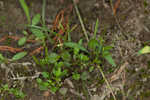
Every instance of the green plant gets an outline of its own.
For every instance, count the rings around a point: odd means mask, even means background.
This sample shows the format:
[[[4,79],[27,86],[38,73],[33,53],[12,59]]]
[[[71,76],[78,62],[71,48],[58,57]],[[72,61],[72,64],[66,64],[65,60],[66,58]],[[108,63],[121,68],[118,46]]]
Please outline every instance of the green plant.
[[[29,36],[27,31],[23,30],[25,31],[23,31],[24,37],[20,38],[18,42],[19,47],[20,46],[23,46],[26,42],[28,37],[29,38],[31,36],[36,36],[34,37],[39,40],[43,43],[44,47],[46,43],[45,39],[47,38],[49,41],[50,42],[52,43],[52,40],[48,34],[48,32],[52,32],[46,27],[45,22],[45,12],[46,0],[43,0],[42,14],[40,15],[39,13],[34,16],[32,17],[34,18],[31,18],[29,8],[25,1],[26,0],[19,0],[20,4],[22,7],[24,11],[28,21],[28,24],[26,25],[28,29],[28,31],[29,31],[33,34]],[[15,55],[14,54],[13,60],[18,60],[24,57],[27,53],[28,52],[22,52],[20,53],[19,53]],[[42,21],[41,19],[42,17]],[[54,33],[53,31],[52,33]]]
[[[43,71],[42,76],[44,78],[38,78],[37,81],[41,90],[49,89],[53,92],[55,92],[60,88],[62,84],[61,84],[64,79],[71,76],[74,80],[80,80],[85,81],[89,79],[90,75],[91,72],[95,69],[97,65],[99,65],[103,64],[103,59],[106,59],[112,66],[116,66],[116,65],[110,53],[110,51],[112,48],[112,46],[104,46],[104,41],[102,37],[96,38],[96,34],[98,29],[98,20],[97,20],[95,28],[94,36],[90,40],[88,43],[88,47],[86,49],[83,45],[83,41],[81,38],[80,41],[77,43],[73,42],[67,39],[65,40],[63,44],[54,49],[50,52],[49,53],[46,47],[45,50],[45,57],[41,59],[36,58],[38,57],[33,56],[34,61],[42,67],[46,71]]]
[[[104,41],[102,37],[99,37],[97,41],[96,36],[96,35],[98,28],[98,21],[97,19],[94,33],[94,35],[90,41],[88,43],[88,47],[91,51],[91,55],[95,56],[95,60],[96,62],[98,58],[101,57],[106,59],[112,66],[116,66],[116,65],[113,59],[112,58],[110,51],[112,48],[112,46],[106,46],[104,45]]]
[[[5,59],[1,53],[0,54],[0,65],[3,61],[4,62]]]
[[[24,0],[20,0],[22,6],[24,10],[27,17],[28,21],[29,24],[27,26],[32,33],[37,39],[42,40],[43,44],[45,48],[45,54],[42,58],[38,58],[34,56],[33,57],[34,61],[43,68],[42,77],[37,78],[37,82],[39,86],[40,90],[46,90],[50,89],[54,94],[61,86],[63,80],[68,77],[72,77],[73,79],[79,81],[77,80],[87,81],[89,78],[91,72],[95,69],[97,65],[102,65],[104,60],[108,61],[111,65],[115,67],[116,65],[113,59],[112,58],[110,51],[112,48],[112,46],[105,46],[104,43],[104,39],[101,37],[97,37],[96,35],[98,28],[98,23],[99,25],[98,18],[96,22],[94,34],[92,38],[90,40],[88,37],[82,20],[77,7],[75,3],[75,7],[83,29],[85,37],[86,37],[88,44],[86,48],[84,44],[83,46],[83,39],[80,39],[78,43],[76,43],[72,41],[71,40],[70,32],[71,32],[77,27],[75,26],[71,28],[68,22],[67,27],[67,32],[66,30],[67,35],[61,36],[57,36],[62,39],[63,43],[56,45],[57,46],[50,51],[49,51],[47,45],[46,47],[47,42],[44,40],[48,39],[50,43],[54,43],[50,37],[52,37],[47,33],[50,32],[54,35],[58,33],[53,32],[46,27],[45,22],[45,12],[46,0],[43,0],[42,15],[42,22],[41,19],[41,15],[37,14],[31,19],[29,15],[29,10]],[[26,42],[27,34],[26,35],[26,36],[18,41],[18,45],[22,46]],[[63,24],[59,23],[59,27],[63,30],[64,30]],[[17,59],[21,57],[13,57]],[[42,25],[42,26],[39,25],[43,24]]]
[[[11,88],[7,85],[9,84],[4,84],[6,85],[2,85],[0,89],[0,93],[1,95],[4,94],[1,98],[5,97],[7,94],[12,94],[18,99],[22,99],[26,96],[25,95],[23,92],[16,88]]]
[[[32,23],[31,22],[30,14],[29,13],[29,9],[25,1],[26,0],[19,0],[20,3],[24,11],[28,21],[28,24]]]
[[[42,22],[41,20],[41,15],[40,14],[36,14],[31,20],[29,8],[25,1],[26,0],[19,0],[22,7],[24,11],[28,21],[28,23],[27,27],[29,28],[32,33],[32,34],[36,36],[36,38],[43,40],[46,38],[47,31],[49,31],[45,26],[45,10],[46,0],[43,0],[42,15]],[[40,26],[39,25],[40,21],[41,22],[43,23],[40,23],[44,25]],[[22,40],[22,41],[26,41],[24,40],[26,39]],[[23,44],[22,42],[21,44]]]

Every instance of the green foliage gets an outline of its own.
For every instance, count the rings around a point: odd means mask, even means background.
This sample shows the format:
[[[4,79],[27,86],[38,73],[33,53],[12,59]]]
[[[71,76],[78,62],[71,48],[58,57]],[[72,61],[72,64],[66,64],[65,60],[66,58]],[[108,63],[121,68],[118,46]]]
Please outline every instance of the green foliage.
[[[45,37],[45,36],[42,30],[34,28],[31,28],[31,32],[39,39],[44,39]]]
[[[60,56],[59,55],[55,53],[52,53],[45,58],[47,59],[49,63],[55,63],[59,60]]]
[[[32,21],[32,25],[36,25],[40,22],[41,16],[40,14],[36,14],[33,18]]]
[[[18,60],[22,58],[27,55],[27,52],[20,52],[18,53],[12,57],[12,59],[13,61]]]
[[[96,52],[94,53],[100,53],[102,49],[102,45],[100,44],[98,40],[94,39],[91,39],[88,44],[89,49],[91,49],[91,50]]]
[[[98,30],[99,22],[98,18],[96,21],[96,23],[94,33],[93,39],[94,38],[96,38],[96,34]]]
[[[72,42],[66,42],[65,41],[64,46],[74,49],[78,49],[83,51],[88,52],[82,45]]]
[[[63,79],[71,75],[72,79],[77,80],[86,81],[89,79],[90,75],[95,69],[97,65],[103,64],[104,59],[113,66],[117,66],[112,58],[110,51],[112,48],[112,46],[106,46],[104,45],[104,41],[102,37],[97,37],[96,35],[98,30],[99,22],[97,18],[94,34],[93,36],[88,43],[87,47],[86,48],[84,44],[83,46],[83,41],[81,38],[78,43],[76,43],[72,41],[71,40],[70,32],[71,32],[77,27],[75,26],[71,28],[70,27],[68,23],[67,30],[67,35],[63,36],[59,36],[63,41],[62,45],[60,45],[50,51],[49,51],[47,45],[46,47],[47,42],[44,41],[48,39],[50,43],[54,43],[52,41],[53,36],[52,38],[50,34],[47,33],[52,33],[52,35],[56,35],[57,33],[50,30],[46,27],[45,22],[45,10],[46,0],[43,0],[42,15],[42,22],[41,20],[41,16],[40,14],[36,14],[31,20],[29,15],[29,11],[27,6],[24,1],[25,0],[20,0],[22,6],[24,10],[28,20],[28,22],[30,22],[28,26],[33,35],[38,39],[42,40],[43,44],[45,48],[45,55],[44,57],[39,59],[38,57],[33,56],[34,61],[43,68],[42,77],[36,79],[40,90],[49,90],[49,89],[54,93],[61,87]],[[20,59],[26,55],[27,53],[23,52],[25,53],[17,54],[11,59],[16,60]],[[21,38],[18,42],[18,45],[24,45],[26,41],[26,37],[23,37],[25,38]],[[62,29],[64,29],[63,25],[60,22],[59,27]],[[87,36],[87,40],[89,40],[88,38]]]
[[[81,53],[79,56],[79,60],[81,60],[83,62],[89,61],[89,57]]]
[[[57,80],[54,81],[53,78],[52,80],[49,73],[47,72],[43,72],[42,75],[45,80],[43,80],[39,78],[37,80],[38,86],[39,84],[39,89],[42,90],[46,90],[50,89],[51,91],[51,92],[55,93],[59,88],[61,85],[62,84],[58,82],[60,82],[60,80],[55,81]],[[55,78],[54,77],[54,79],[55,79]]]
[[[23,92],[16,88],[9,88],[8,84],[4,84],[6,85],[2,85],[0,89],[0,94],[4,93],[5,95],[8,94],[12,94],[18,99],[22,99],[26,96],[25,95]]]
[[[22,38],[18,41],[18,45],[21,46],[25,44],[27,39],[28,38],[24,37]]]
[[[143,54],[150,53],[150,46],[145,46],[145,47],[140,50],[139,50],[138,54]]]
[[[87,81],[88,78],[89,80],[90,75],[96,67],[95,66],[102,64],[104,59],[113,66],[117,66],[112,58],[110,51],[112,48],[112,46],[106,46],[104,45],[104,41],[102,37],[96,38],[96,34],[98,29],[98,20],[97,20],[95,28],[94,36],[92,37],[88,43],[87,47],[84,47],[82,43],[83,41],[81,38],[78,43],[73,42],[69,40],[65,39],[63,45],[56,48],[49,52],[47,46],[45,49],[45,57],[41,59],[39,59],[34,56],[33,57],[34,61],[38,64],[42,66],[43,68],[47,67],[50,69],[48,73],[46,70],[42,73],[43,78],[38,78],[37,81],[41,90],[46,90],[50,89],[50,90],[55,93],[61,86],[63,84],[61,83],[64,78],[71,74],[72,79],[77,80]]]
[[[86,80],[89,78],[89,73],[86,71],[84,71],[81,75],[81,79],[85,81]]]
[[[116,66],[116,65],[113,59],[112,58],[112,57],[109,51],[113,48],[110,46],[104,46],[102,42],[99,42],[104,40],[101,40],[99,41],[95,39],[91,39],[88,44],[89,49],[91,50],[93,54],[97,56],[96,58],[98,58],[98,56],[102,56],[102,58],[105,58],[112,66]]]
[[[71,60],[71,56],[69,52],[65,51],[61,53],[61,58],[65,61],[69,62]]]
[[[28,21],[28,24],[32,23],[31,22],[30,14],[29,13],[29,9],[25,1],[26,0],[19,0],[20,3],[24,11]]]
[[[28,32],[24,30],[23,29],[23,34],[27,36],[28,34]]]
[[[0,65],[3,61],[4,62],[5,59],[1,53],[0,54]]]
[[[47,32],[46,28],[45,28],[43,24],[43,27],[40,27],[40,25],[38,29],[36,25],[38,25],[40,23],[41,19],[41,15],[40,14],[36,14],[32,19],[32,21],[29,13],[29,9],[25,1],[26,0],[19,0],[22,7],[25,13],[28,20],[28,25],[26,26],[30,27],[30,32],[31,30],[32,34],[36,36],[37,38],[42,40],[45,39],[46,36],[43,31]],[[21,43],[22,46],[24,44],[22,43]],[[18,43],[19,44],[20,46],[20,43]]]
[[[116,66],[116,65],[111,55],[108,51],[105,51],[103,55],[103,56],[112,66]]]
[[[80,74],[76,73],[73,73],[72,78],[75,80],[79,80],[80,78]]]

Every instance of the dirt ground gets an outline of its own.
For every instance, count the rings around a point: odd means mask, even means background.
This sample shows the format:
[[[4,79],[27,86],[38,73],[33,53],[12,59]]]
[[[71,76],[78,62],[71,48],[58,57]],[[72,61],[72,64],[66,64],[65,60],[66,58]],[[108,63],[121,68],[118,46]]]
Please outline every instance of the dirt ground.
[[[100,23],[98,32],[97,36],[103,36],[107,44],[109,45],[113,44],[115,46],[111,52],[116,63],[118,67],[115,69],[123,72],[120,74],[116,74],[120,72],[115,72],[107,75],[108,78],[113,78],[112,76],[118,75],[112,82],[112,86],[114,89],[117,99],[118,100],[150,100],[150,54],[142,55],[137,55],[137,53],[145,44],[150,45],[150,0],[121,0],[116,16],[113,15],[111,7],[107,3],[103,2],[106,0],[79,0],[78,6],[86,28],[90,37],[94,31],[94,27],[97,17]],[[105,85],[96,86],[94,82],[92,86],[87,85],[86,87],[89,91],[89,95],[85,96],[83,91],[79,91],[81,87],[80,82],[72,81],[74,88],[72,89],[67,82],[64,82],[62,88],[66,88],[69,90],[65,96],[62,96],[59,92],[55,94],[49,93],[45,97],[46,91],[40,91],[37,86],[35,80],[25,80],[21,81],[12,79],[12,73],[15,73],[15,76],[19,75],[23,75],[32,76],[40,71],[31,59],[33,58],[28,57],[19,62],[7,64],[0,64],[0,84],[6,83],[11,84],[17,84],[16,88],[17,87],[21,88],[27,96],[22,100],[114,100],[108,97],[112,94],[106,89]],[[6,35],[13,35],[22,36],[22,31],[24,28],[24,26],[27,22],[26,17],[18,1],[19,0],[0,0],[0,38]],[[46,9],[46,24],[51,26],[56,15],[61,9],[65,8],[69,5],[72,4],[72,0],[47,0]],[[82,36],[83,38],[81,26],[74,8],[70,18],[70,22],[72,25],[77,24],[78,26],[76,30],[72,34],[74,41],[79,40]],[[41,13],[42,5],[42,0],[26,0],[30,8],[31,16],[33,16],[37,13]],[[7,95],[6,98],[2,99],[0,94],[0,100],[17,100],[13,95]],[[10,58],[15,54],[8,52],[0,51],[5,57]],[[111,67],[107,62],[105,66],[107,70],[107,68]],[[20,63],[26,63],[26,66],[22,66]],[[0,46],[6,44],[0,42]],[[15,43],[11,45],[16,46]],[[107,92],[108,94],[104,93]]]

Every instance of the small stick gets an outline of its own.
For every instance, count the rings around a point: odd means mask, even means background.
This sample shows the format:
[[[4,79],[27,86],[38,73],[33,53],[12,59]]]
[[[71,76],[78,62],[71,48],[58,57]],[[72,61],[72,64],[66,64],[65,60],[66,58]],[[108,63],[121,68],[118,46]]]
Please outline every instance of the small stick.
[[[9,51],[13,53],[19,52],[23,51],[23,49],[10,47],[8,46],[0,46],[0,51]]]

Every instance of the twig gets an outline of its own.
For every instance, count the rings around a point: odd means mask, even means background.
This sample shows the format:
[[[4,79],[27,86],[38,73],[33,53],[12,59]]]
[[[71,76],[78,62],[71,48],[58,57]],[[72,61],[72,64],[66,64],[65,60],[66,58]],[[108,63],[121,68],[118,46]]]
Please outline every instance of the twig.
[[[10,47],[8,46],[0,46],[0,51],[9,51],[13,53],[19,52],[23,51],[23,49]]]
[[[85,28],[83,21],[80,15],[80,12],[79,11],[76,3],[75,0],[73,0],[73,3],[78,17],[83,31],[87,41],[88,43],[89,40],[86,29]]]

